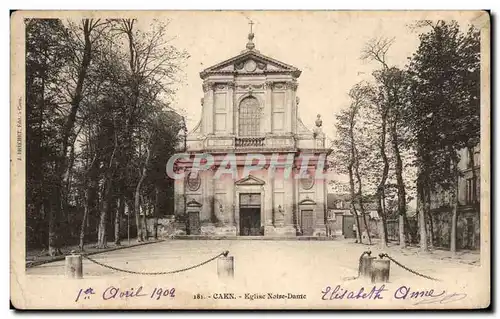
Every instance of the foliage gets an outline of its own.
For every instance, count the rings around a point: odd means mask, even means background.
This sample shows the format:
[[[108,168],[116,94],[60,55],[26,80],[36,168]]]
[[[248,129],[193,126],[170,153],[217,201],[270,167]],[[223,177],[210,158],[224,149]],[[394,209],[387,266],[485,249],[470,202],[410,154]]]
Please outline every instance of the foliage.
[[[98,241],[99,247],[104,247],[114,222],[116,231],[125,210],[138,214],[134,207],[134,193],[137,188],[141,199],[140,205],[147,211],[154,206],[155,215],[170,214],[168,206],[160,204],[166,197],[173,196],[173,184],[166,176],[164,166],[174,151],[182,119],[170,105],[175,93],[173,86],[181,80],[182,66],[188,55],[169,43],[168,24],[154,22],[147,31],[135,29],[136,20],[101,20],[63,21],[56,19],[27,19],[26,24],[26,57],[27,163],[27,221],[28,239],[27,248],[58,246],[62,243],[76,243],[79,238],[83,249],[83,241]],[[136,187],[143,174],[142,187]],[[150,154],[151,161],[145,161],[146,154]]]

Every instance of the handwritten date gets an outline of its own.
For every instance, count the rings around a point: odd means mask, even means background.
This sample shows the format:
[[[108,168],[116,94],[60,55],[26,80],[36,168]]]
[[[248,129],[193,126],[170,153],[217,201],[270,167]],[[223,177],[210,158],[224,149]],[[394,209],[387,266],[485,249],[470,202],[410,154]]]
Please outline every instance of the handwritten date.
[[[123,299],[142,298],[149,298],[155,300],[159,300],[162,298],[175,298],[175,288],[163,288],[157,287],[153,288],[150,292],[146,292],[143,286],[140,286],[135,289],[133,288],[124,289],[119,287],[109,286],[102,292],[101,296],[103,300]],[[91,299],[92,296],[97,294],[93,288],[90,287],[85,289],[80,289],[77,294],[75,301],[76,302],[83,300]]]

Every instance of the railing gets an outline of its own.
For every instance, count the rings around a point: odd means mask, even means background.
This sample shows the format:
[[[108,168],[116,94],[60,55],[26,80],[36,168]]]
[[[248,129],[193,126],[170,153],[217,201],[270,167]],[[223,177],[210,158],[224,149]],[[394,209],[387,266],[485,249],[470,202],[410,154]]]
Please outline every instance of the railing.
[[[264,146],[264,143],[265,137],[240,137],[235,139],[235,146],[238,147],[260,147]]]

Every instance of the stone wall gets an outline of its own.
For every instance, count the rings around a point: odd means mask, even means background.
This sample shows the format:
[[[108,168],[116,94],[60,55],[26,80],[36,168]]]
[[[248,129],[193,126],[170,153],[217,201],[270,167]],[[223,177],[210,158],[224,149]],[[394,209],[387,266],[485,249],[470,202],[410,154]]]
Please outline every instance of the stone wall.
[[[457,249],[480,249],[480,229],[479,212],[472,210],[463,210],[458,212],[457,221]],[[433,243],[435,247],[444,248],[450,248],[451,212],[447,211],[440,212],[432,212],[433,220]],[[472,224],[472,238],[468,233],[468,218]]]
[[[185,235],[186,233],[184,223],[176,222],[175,218],[172,214],[172,216],[167,216],[158,218],[158,238],[167,238],[174,235]],[[149,236],[152,237],[154,233],[155,218],[149,217],[147,220],[147,227]]]

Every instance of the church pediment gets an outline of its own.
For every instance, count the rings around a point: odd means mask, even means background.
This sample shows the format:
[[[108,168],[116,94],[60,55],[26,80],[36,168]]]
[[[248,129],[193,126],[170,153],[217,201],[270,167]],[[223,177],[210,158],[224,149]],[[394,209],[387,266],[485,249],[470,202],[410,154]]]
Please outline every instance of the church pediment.
[[[248,175],[250,176],[244,178],[237,181],[236,182],[235,184],[239,186],[246,185],[264,185],[265,183],[264,181],[251,175]]]
[[[228,74],[254,74],[277,73],[291,74],[296,78],[300,76],[301,71],[295,67],[279,61],[261,54],[255,50],[245,50],[243,53],[230,59],[224,61],[206,69],[200,73],[200,77],[203,79],[211,75]]]

